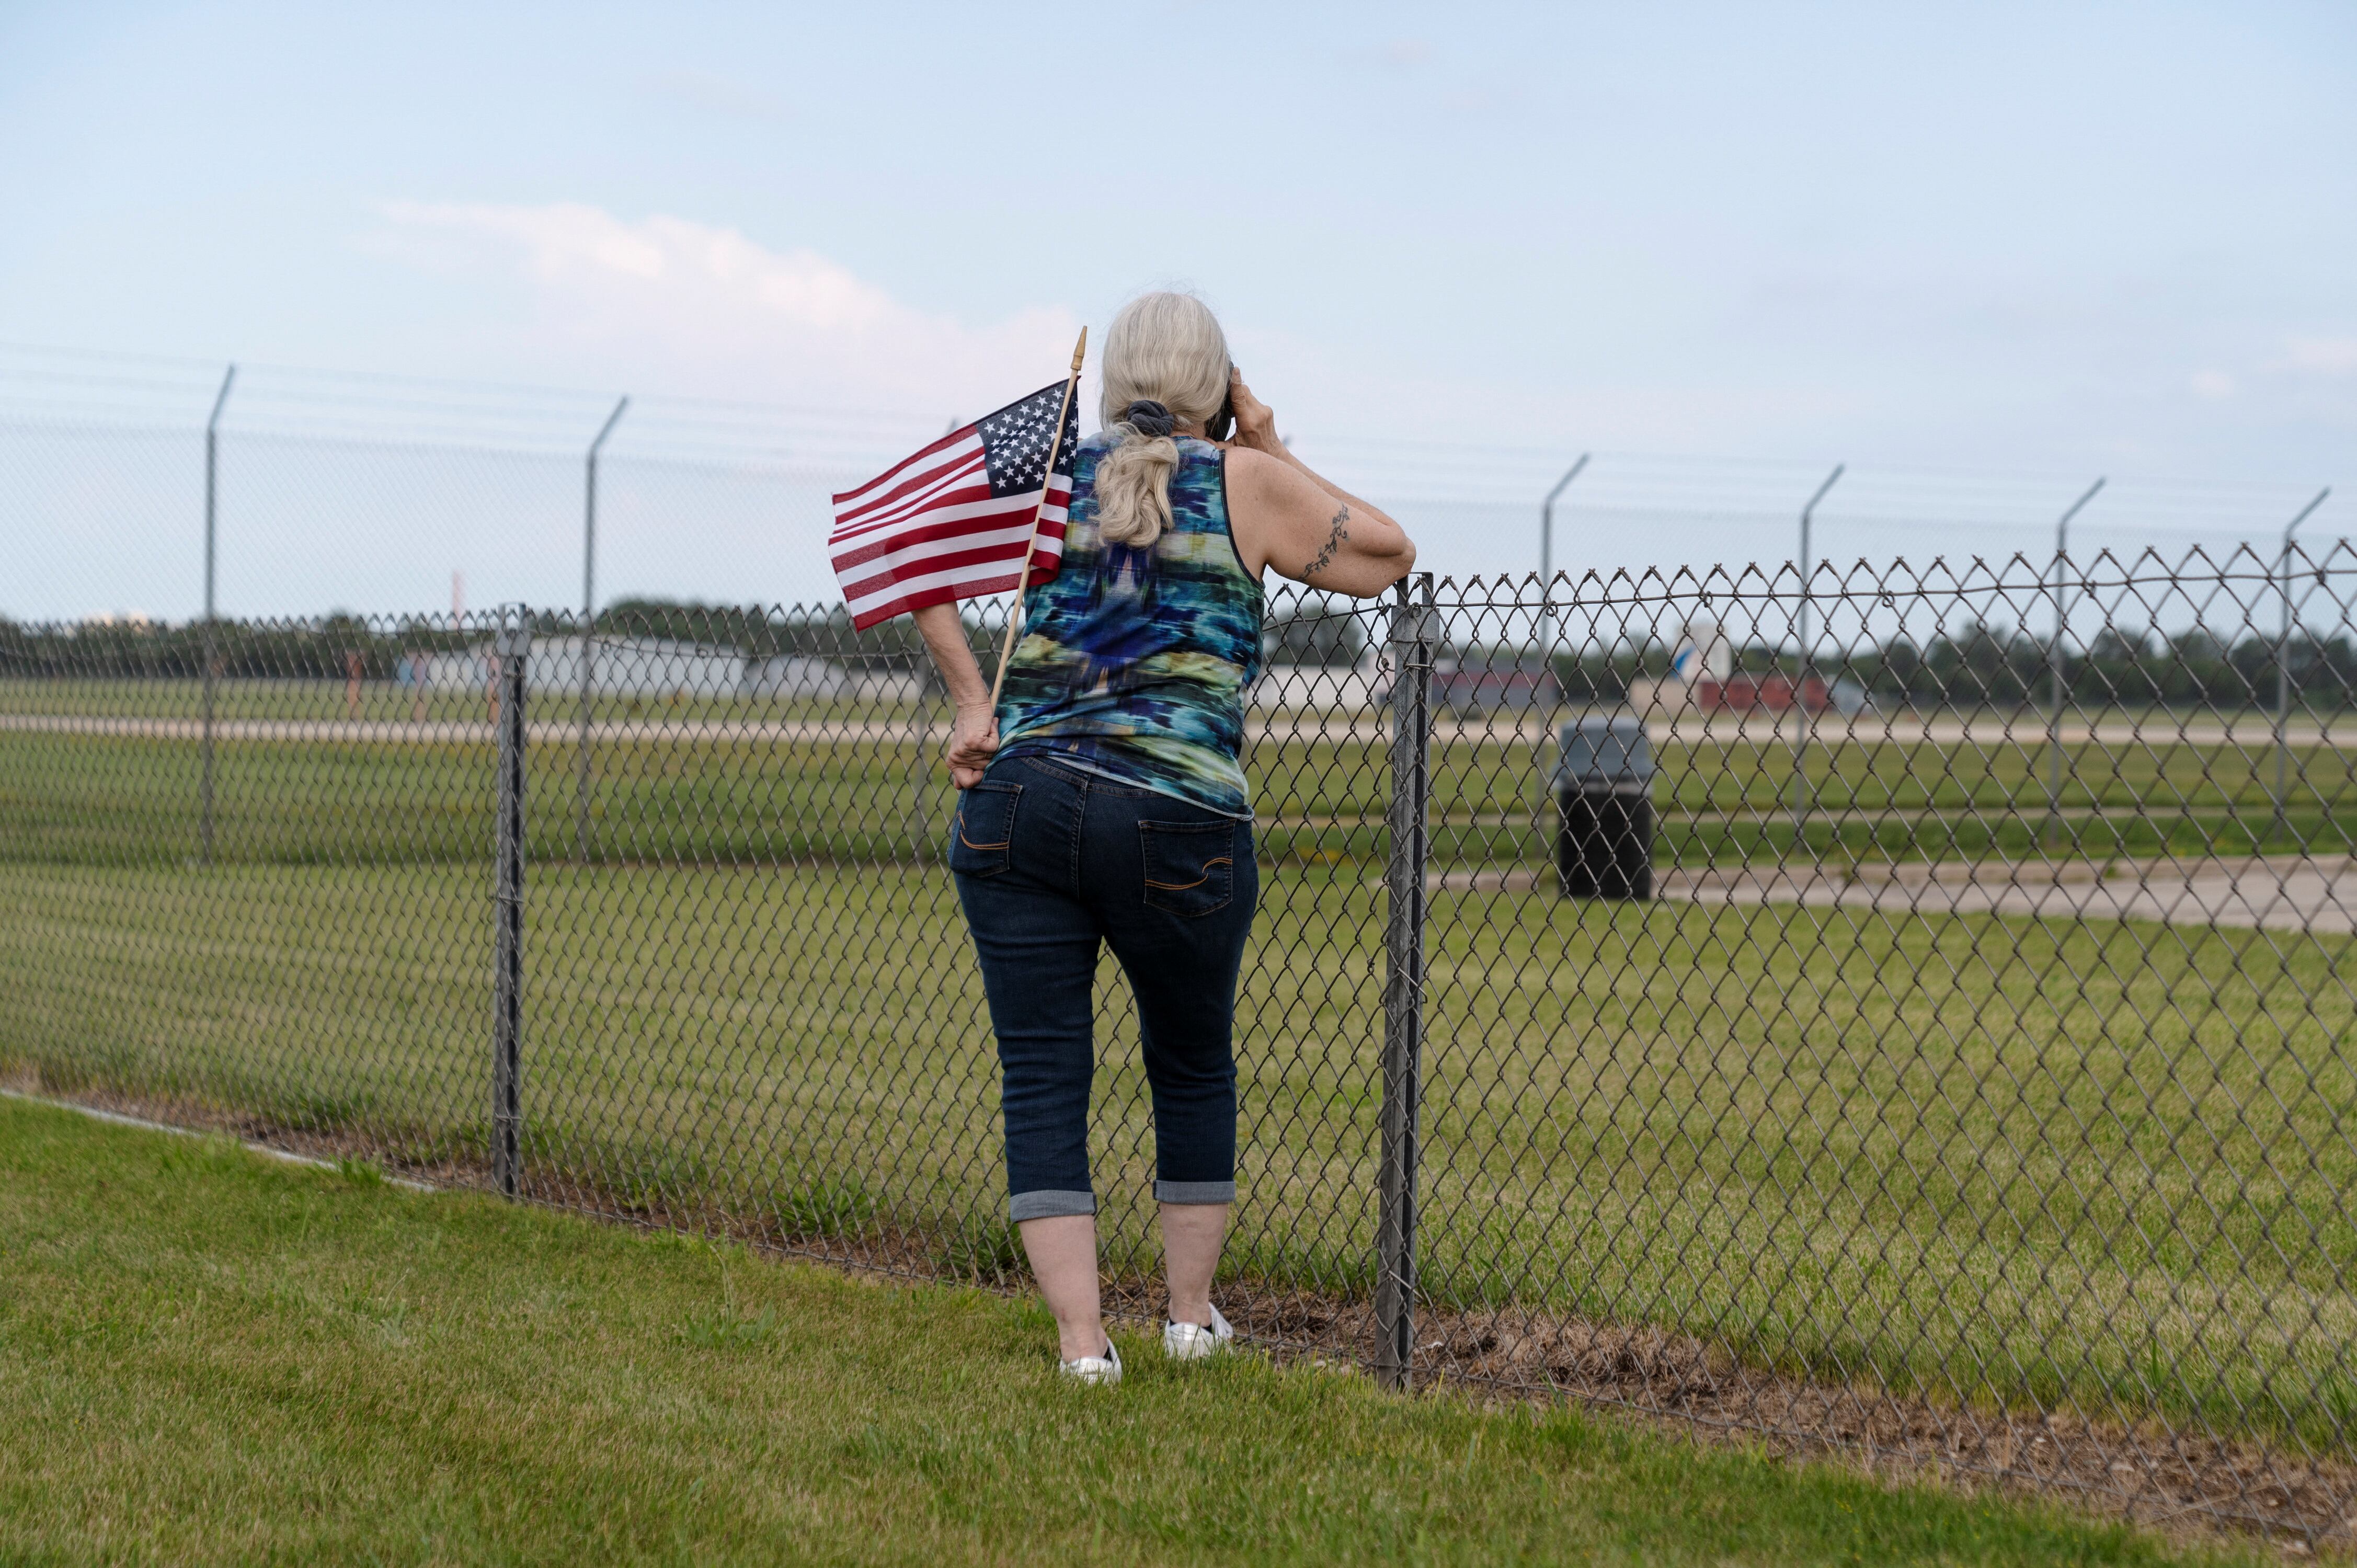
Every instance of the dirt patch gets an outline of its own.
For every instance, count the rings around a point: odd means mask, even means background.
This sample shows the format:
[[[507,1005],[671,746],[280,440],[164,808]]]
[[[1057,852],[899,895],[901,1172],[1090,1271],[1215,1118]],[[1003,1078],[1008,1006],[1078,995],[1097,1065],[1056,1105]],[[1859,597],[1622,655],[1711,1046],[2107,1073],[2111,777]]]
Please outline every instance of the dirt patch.
[[[2061,1496],[2147,1525],[2254,1528],[2299,1549],[2357,1546],[2357,1461],[2301,1455],[2255,1441],[2090,1420],[2071,1410],[2034,1412],[1977,1409],[1895,1394],[1871,1386],[1798,1379],[1747,1365],[1703,1341],[1651,1326],[1602,1323],[1511,1308],[1451,1313],[1425,1308],[1417,1313],[1414,1377],[1417,1387],[1457,1386],[1503,1398],[1567,1399],[1645,1418],[1696,1435],[1762,1443],[1786,1456],[1838,1459],[1887,1477],[1926,1477],[2030,1495]],[[1378,1337],[1372,1305],[1266,1284],[1222,1288],[1220,1301],[1240,1332],[1285,1354],[1331,1357],[1366,1367],[1375,1363]],[[1108,1305],[1126,1317],[1158,1315],[1159,1290],[1132,1283],[1111,1289]]]
[[[2293,1552],[2357,1547],[2357,1460],[2304,1455],[2250,1439],[2090,1419],[2070,1409],[2039,1412],[1983,1409],[1889,1391],[1867,1384],[1792,1377],[1747,1364],[1699,1339],[1651,1326],[1602,1323],[1514,1308],[1452,1312],[1419,1309],[1412,1371],[1415,1387],[1458,1387],[1499,1401],[1566,1399],[1629,1414],[1693,1436],[1749,1442],[1785,1455],[1853,1463],[1885,1479],[1924,1478],[2068,1500],[2141,1523],[2182,1530],[2223,1525],[2266,1533]],[[872,1222],[855,1233],[834,1233],[786,1219],[613,1191],[580,1180],[533,1173],[522,1196],[528,1201],[651,1230],[684,1230],[893,1280],[1022,1288],[1028,1280],[999,1228]],[[489,1189],[491,1173],[481,1161],[387,1162],[384,1146],[359,1134],[298,1130],[199,1102],[83,1090],[62,1095],[26,1071],[0,1083],[15,1091],[197,1131],[215,1132],[318,1160],[369,1158],[402,1176],[436,1186]],[[1249,1279],[1222,1284],[1219,1301],[1243,1337],[1283,1359],[1373,1366],[1379,1339],[1372,1305],[1347,1295]],[[1107,1283],[1108,1315],[1150,1326],[1162,1319],[1159,1284],[1126,1278]]]

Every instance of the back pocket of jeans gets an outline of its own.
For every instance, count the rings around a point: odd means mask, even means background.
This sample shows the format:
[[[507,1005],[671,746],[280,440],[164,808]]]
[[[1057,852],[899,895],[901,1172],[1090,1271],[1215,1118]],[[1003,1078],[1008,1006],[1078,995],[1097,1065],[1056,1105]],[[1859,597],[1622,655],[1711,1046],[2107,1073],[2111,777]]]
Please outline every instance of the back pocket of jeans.
[[[985,779],[961,793],[951,836],[950,866],[955,874],[984,877],[1004,873],[1011,864],[1011,845],[1017,809],[1023,785]]]
[[[1149,907],[1187,918],[1205,916],[1224,908],[1232,898],[1235,831],[1233,822],[1140,822],[1144,868],[1144,902]]]

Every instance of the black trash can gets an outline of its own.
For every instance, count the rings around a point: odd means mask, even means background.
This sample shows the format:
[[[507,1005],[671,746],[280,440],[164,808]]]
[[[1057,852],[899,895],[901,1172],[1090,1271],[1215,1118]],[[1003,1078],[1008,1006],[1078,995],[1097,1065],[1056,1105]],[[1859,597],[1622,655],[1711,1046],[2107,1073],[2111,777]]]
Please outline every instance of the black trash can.
[[[1655,770],[1643,722],[1632,714],[1578,718],[1562,726],[1553,790],[1558,808],[1559,825],[1555,854],[1560,894],[1567,897],[1649,899],[1652,893],[1652,850],[1655,823],[1651,789]]]

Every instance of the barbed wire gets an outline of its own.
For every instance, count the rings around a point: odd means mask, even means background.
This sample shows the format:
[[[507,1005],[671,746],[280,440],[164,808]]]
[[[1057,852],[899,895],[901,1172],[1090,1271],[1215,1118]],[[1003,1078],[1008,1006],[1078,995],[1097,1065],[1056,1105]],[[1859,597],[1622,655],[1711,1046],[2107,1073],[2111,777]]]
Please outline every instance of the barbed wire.
[[[549,603],[566,599],[586,446],[617,404],[616,392],[246,364],[221,413],[224,591],[244,611],[414,603],[452,570],[471,575],[478,596]],[[50,618],[137,607],[170,618],[192,611],[192,452],[228,367],[182,357],[113,354],[0,344],[0,519],[22,544],[23,569],[0,588],[0,613]],[[859,407],[823,410],[726,399],[635,395],[604,450],[615,572],[600,577],[621,591],[707,599],[813,597],[827,591],[828,498],[942,433],[952,412]],[[1608,568],[1797,562],[1800,510],[1829,469],[1802,461],[1681,456],[1596,452],[1554,509],[1558,561]],[[1402,517],[1439,570],[1495,575],[1537,564],[1541,498],[1568,467],[1565,453],[1500,444],[1470,446],[1351,435],[1300,437],[1304,457]],[[2052,556],[2057,521],[2084,480],[1857,462],[1814,509],[1811,563],[1922,560],[1924,542],[1947,559]],[[2315,493],[2304,484],[2236,484],[2115,474],[2069,526],[2080,543],[2266,544]],[[376,491],[343,496],[280,469],[325,464],[322,473],[371,466]],[[109,590],[74,542],[86,537],[137,563]],[[479,475],[495,467],[514,499],[492,505]],[[2309,520],[2312,535],[2344,533],[2329,505]],[[124,443],[112,459],[89,446]]]

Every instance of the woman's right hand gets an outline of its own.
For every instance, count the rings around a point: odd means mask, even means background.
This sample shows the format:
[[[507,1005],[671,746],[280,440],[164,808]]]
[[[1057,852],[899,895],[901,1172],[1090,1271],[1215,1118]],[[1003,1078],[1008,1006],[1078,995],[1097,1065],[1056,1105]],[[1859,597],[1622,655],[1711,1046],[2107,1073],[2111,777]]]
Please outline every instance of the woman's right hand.
[[[958,789],[972,789],[982,778],[999,744],[995,712],[987,707],[972,708],[961,707],[956,712],[952,734],[944,751],[944,761]]]
[[[1274,412],[1253,393],[1239,371],[1232,366],[1231,376],[1232,411],[1236,424],[1232,437],[1227,445],[1255,449],[1281,458],[1286,456],[1286,450],[1277,434]]]
[[[1365,597],[1383,592],[1414,567],[1415,546],[1396,522],[1381,510],[1323,479],[1286,448],[1277,435],[1274,412],[1256,397],[1232,365],[1231,398],[1236,426],[1226,470],[1229,519],[1242,565],[1255,579],[1268,567],[1315,588]]]

